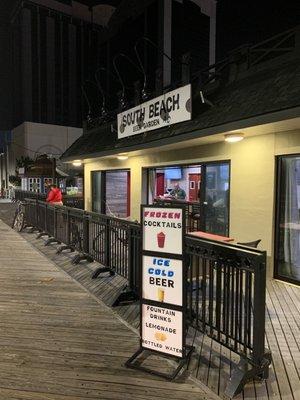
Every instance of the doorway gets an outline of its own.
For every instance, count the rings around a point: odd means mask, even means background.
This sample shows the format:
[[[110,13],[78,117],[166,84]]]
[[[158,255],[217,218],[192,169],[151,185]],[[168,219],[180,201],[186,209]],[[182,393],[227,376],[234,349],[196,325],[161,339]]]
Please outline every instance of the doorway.
[[[300,285],[300,153],[299,155],[283,156],[277,157],[277,180],[276,213],[275,242],[275,251],[274,274],[276,278]]]
[[[200,195],[200,187],[201,175],[200,173],[194,174],[196,173],[191,173],[187,176],[189,176],[189,201],[196,201],[199,199]]]
[[[165,192],[165,173],[161,172],[157,172],[156,175],[156,195],[159,196],[163,196]]]

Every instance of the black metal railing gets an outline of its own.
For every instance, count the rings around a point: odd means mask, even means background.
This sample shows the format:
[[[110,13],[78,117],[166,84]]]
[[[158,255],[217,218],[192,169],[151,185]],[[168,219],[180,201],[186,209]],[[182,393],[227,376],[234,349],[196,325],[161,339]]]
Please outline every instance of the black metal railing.
[[[266,281],[266,252],[234,245],[198,239],[191,236],[186,236],[185,243],[185,250],[187,258],[187,317],[190,326],[204,333],[232,351],[240,355],[242,359],[247,360],[254,366],[252,377],[257,375],[267,377],[268,373],[267,367],[270,363],[270,354],[265,348],[265,303]],[[232,380],[227,389],[227,395],[232,396],[238,392],[245,382],[241,382],[239,388],[236,381]]]
[[[248,48],[247,56],[248,68],[249,68],[260,63],[274,58],[279,56],[286,55],[293,52],[297,50],[300,32],[300,24],[298,26],[276,35],[271,37]]]
[[[233,373],[226,393],[231,396],[239,392],[247,380],[256,376],[267,377],[270,355],[265,348],[265,302],[266,280],[266,252],[237,245],[202,239],[186,234],[185,239],[185,251],[187,270],[187,280],[186,313],[188,325],[212,338],[240,356],[245,363],[240,363],[237,374]],[[102,266],[93,277],[105,271],[122,276],[127,281],[128,293],[134,293],[133,299],[137,299],[140,293],[141,247],[141,226],[137,223],[108,216],[61,206],[53,206],[41,201],[28,199],[25,206],[27,224],[50,236],[50,240],[63,244],[59,250],[69,248],[78,252],[74,259],[77,262],[84,258],[98,261]]]
[[[105,270],[122,276],[128,281],[128,287],[137,294],[139,293],[139,268],[140,246],[140,225],[134,222],[85,211],[79,209],[62,206],[55,206],[42,201],[31,199],[25,199],[26,220],[27,226],[32,226],[39,230],[41,237],[44,233],[50,237],[47,243],[54,241],[63,244],[62,250],[67,249],[76,250],[79,254],[74,259],[75,263],[85,258],[95,260],[105,266]],[[101,269],[100,269],[96,276],[105,271]]]
[[[43,193],[40,193],[32,191],[26,191],[18,189],[17,188],[14,192],[14,200],[17,201],[23,201],[26,199],[32,199],[36,200],[45,201],[47,196]],[[65,206],[74,208],[83,209],[84,207],[84,201],[82,197],[73,196],[67,195],[63,195],[63,203]]]
[[[17,201],[25,201],[25,199],[32,199],[44,201],[46,200],[46,194],[36,192],[32,191],[28,191],[16,189],[14,192],[14,199]]]
[[[141,236],[140,233],[140,225],[134,222],[129,221],[94,213],[88,213],[89,223],[89,235],[88,252],[91,257],[116,273],[124,277],[128,280],[130,289],[138,293],[139,291],[139,272]]]
[[[163,199],[155,199],[153,203],[158,206],[166,206],[177,207],[179,206],[184,208],[185,222],[186,229],[186,233],[204,230],[208,232],[224,236],[228,236],[228,213],[227,206],[217,207],[210,206],[206,203],[202,204],[198,201],[186,201],[175,199],[171,199],[165,198]]]

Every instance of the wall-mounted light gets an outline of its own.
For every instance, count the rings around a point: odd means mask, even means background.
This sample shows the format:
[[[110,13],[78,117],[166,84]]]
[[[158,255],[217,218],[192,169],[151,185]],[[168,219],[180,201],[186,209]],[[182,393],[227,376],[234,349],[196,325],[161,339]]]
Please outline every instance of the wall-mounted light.
[[[120,160],[127,160],[128,158],[128,156],[124,155],[121,155],[117,156],[117,159]]]
[[[83,163],[79,160],[76,160],[71,164],[75,167],[80,167],[82,164]]]
[[[244,134],[240,132],[236,132],[236,133],[225,134],[224,137],[226,142],[233,143],[238,142],[244,139]]]

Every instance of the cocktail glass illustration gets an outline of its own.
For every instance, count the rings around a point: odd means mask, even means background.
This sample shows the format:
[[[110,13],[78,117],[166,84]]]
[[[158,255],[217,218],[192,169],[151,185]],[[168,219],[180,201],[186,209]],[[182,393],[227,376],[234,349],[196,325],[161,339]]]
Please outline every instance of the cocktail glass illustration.
[[[160,248],[164,248],[165,244],[165,237],[166,235],[162,232],[161,232],[157,234],[157,239],[158,247]]]
[[[164,302],[164,298],[165,292],[163,289],[158,288],[158,301],[160,302]]]

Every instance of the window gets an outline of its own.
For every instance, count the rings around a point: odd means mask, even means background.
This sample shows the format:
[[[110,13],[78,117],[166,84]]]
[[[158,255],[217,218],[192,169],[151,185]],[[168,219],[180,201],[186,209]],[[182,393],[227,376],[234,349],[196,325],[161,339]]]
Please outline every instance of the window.
[[[127,218],[130,214],[130,175],[129,171],[106,171],[105,188],[105,208],[106,214],[112,216],[122,218]]]
[[[276,215],[276,229],[275,276],[281,279],[300,284],[300,155],[296,156],[283,156],[278,158],[278,165]]]
[[[109,171],[92,171],[92,211],[102,213],[111,216],[121,218],[125,218],[130,216],[130,171],[126,170],[113,170]]]
[[[199,193],[201,178],[201,165],[192,165],[190,166],[174,166],[149,169],[148,174],[149,181],[148,190],[148,200],[151,205],[156,198],[174,198],[190,202],[199,201]]]
[[[187,226],[190,231],[199,230],[225,236],[229,235],[229,200],[230,178],[230,167],[229,162],[214,162],[205,164],[181,165],[153,168],[147,169],[147,194],[148,204],[152,204],[156,202],[174,203],[186,205],[188,212],[188,217]]]
[[[28,190],[40,193],[41,191],[41,179],[39,178],[28,178]]]

